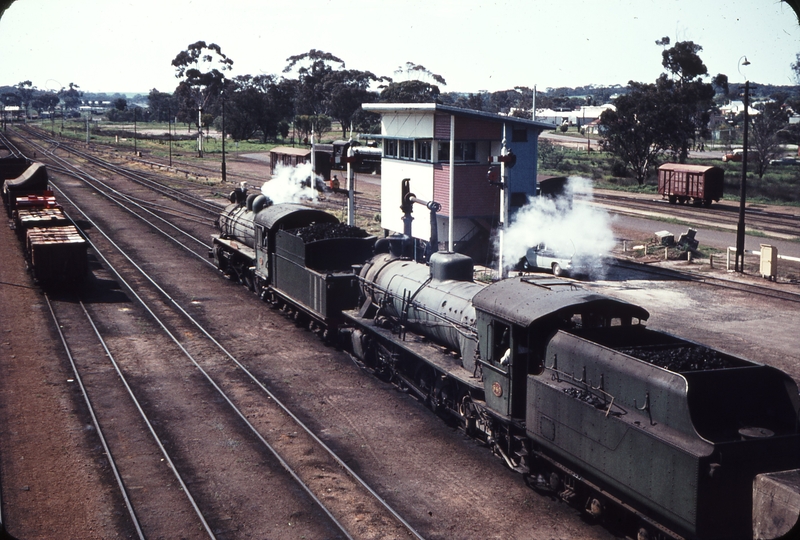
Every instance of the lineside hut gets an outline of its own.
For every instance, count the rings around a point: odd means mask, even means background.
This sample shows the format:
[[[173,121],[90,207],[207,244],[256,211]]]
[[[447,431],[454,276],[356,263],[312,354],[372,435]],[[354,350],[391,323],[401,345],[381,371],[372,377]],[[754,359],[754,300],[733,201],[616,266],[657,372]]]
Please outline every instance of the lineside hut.
[[[275,147],[270,152],[270,171],[273,176],[279,166],[292,167],[311,161],[311,148],[282,147]],[[324,149],[317,149],[315,157],[315,172],[325,180],[326,182],[330,180],[331,163],[331,152]]]
[[[438,238],[446,244],[448,250],[467,254],[480,263],[487,263],[492,253],[492,235],[501,220],[501,189],[498,185],[500,164],[490,164],[490,157],[500,156],[503,142],[516,158],[514,166],[506,165],[509,222],[513,221],[515,212],[536,195],[537,182],[538,138],[542,131],[556,127],[552,124],[432,103],[371,103],[361,105],[364,110],[381,114],[381,134],[365,136],[381,141],[383,150],[381,169],[381,226],[388,231],[404,231],[401,207],[401,184],[404,178],[410,178],[410,190],[420,199],[438,202],[442,207],[437,216]],[[416,209],[412,230],[414,238],[429,240],[431,231],[430,222],[423,207]],[[488,176],[490,168],[496,181],[490,183]]]

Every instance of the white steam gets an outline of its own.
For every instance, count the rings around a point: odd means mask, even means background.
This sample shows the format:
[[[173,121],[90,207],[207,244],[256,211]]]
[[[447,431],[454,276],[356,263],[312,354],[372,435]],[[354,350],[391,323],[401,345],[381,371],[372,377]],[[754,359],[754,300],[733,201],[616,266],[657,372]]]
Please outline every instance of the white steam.
[[[536,197],[516,213],[513,221],[504,235],[503,261],[507,268],[512,268],[519,260],[525,256],[528,249],[542,243],[562,254],[586,261],[591,260],[602,261],[602,257],[611,251],[615,245],[610,216],[605,210],[589,204],[593,198],[591,182],[587,178],[569,177],[564,189],[564,193],[555,199],[547,197]]]
[[[317,201],[317,191],[315,187],[323,179],[313,174],[310,162],[291,167],[278,166],[273,177],[262,185],[261,192],[275,204],[310,201]]]

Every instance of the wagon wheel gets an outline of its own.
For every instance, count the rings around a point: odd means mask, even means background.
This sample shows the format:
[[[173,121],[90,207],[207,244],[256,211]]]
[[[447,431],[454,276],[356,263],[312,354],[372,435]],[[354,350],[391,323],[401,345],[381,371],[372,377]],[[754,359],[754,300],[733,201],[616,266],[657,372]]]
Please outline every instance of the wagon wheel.
[[[432,408],[435,408],[435,401],[434,397],[435,387],[435,375],[432,369],[428,366],[422,365],[417,371],[415,378],[416,385],[420,392],[424,397],[425,402]]]
[[[710,199],[707,199],[703,200],[703,206],[707,208],[709,208],[712,204],[712,200]]]
[[[677,197],[674,195],[669,195],[668,198],[669,203],[672,204],[676,204],[677,200]]]
[[[242,277],[241,282],[248,290],[253,291],[255,290],[254,277],[250,272],[246,271],[242,273]]]
[[[456,408],[456,390],[450,381],[444,381],[439,389],[436,393],[437,403],[447,409],[452,409]]]
[[[468,392],[462,396],[458,402],[457,408],[462,421],[463,426],[468,436],[473,436],[475,431],[475,422],[476,414],[475,407]]]

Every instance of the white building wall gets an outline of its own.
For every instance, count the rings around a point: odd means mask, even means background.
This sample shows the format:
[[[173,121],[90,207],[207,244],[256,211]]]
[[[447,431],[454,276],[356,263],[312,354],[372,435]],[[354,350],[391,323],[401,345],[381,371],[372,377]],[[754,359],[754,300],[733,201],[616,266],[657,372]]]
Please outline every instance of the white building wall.
[[[388,114],[382,114],[381,127],[381,133],[385,136],[403,138],[432,138],[434,131],[434,118],[433,114],[420,114],[404,113]]]
[[[410,188],[412,193],[422,200],[429,201],[433,199],[433,164],[426,163],[406,161],[383,158],[382,162],[381,181],[381,227],[402,234],[404,226],[402,219],[403,215],[401,210],[402,180],[406,178],[410,178]],[[416,204],[413,209],[412,236],[426,240],[430,238],[430,226],[429,211],[424,206]]]

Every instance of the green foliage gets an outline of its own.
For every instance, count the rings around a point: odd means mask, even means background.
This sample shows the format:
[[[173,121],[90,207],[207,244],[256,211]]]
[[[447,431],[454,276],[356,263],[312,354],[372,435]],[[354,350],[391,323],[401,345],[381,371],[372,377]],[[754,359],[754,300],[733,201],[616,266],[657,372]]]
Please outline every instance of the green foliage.
[[[769,166],[769,162],[781,156],[783,152],[780,143],[779,131],[788,124],[788,113],[779,102],[769,102],[759,106],[761,113],[752,118],[751,138],[749,142],[748,147],[756,151],[757,155],[753,161],[759,178],[763,176]]]
[[[440,90],[438,86],[426,82],[415,80],[410,80],[397,83],[392,82],[380,92],[380,102],[405,103],[439,103]]]
[[[615,102],[616,110],[609,109],[603,112],[600,118],[600,123],[605,129],[604,136],[601,145],[604,150],[618,157],[633,174],[639,184],[643,184],[658,156],[666,150],[668,143],[662,131],[658,131],[654,126],[668,126],[672,120],[670,105],[665,96],[660,95],[657,86],[631,82],[629,86],[630,90],[627,94],[620,96]]]
[[[71,82],[70,81],[68,89],[63,88],[57,93],[66,108],[71,109],[77,108],[80,105],[83,92],[79,90],[79,86]]]
[[[611,173],[613,177],[622,178],[628,177],[628,171],[625,163],[620,160],[615,158],[612,162],[611,167]]]
[[[294,120],[295,129],[299,132],[300,136],[305,143],[310,143],[310,136],[313,131],[317,136],[319,138],[321,134],[330,130],[332,124],[330,118],[324,115],[297,115]]]
[[[161,92],[154,88],[150,92],[147,97],[148,105],[154,120],[163,122],[170,121],[177,115],[179,109],[177,100],[173,94]]]

